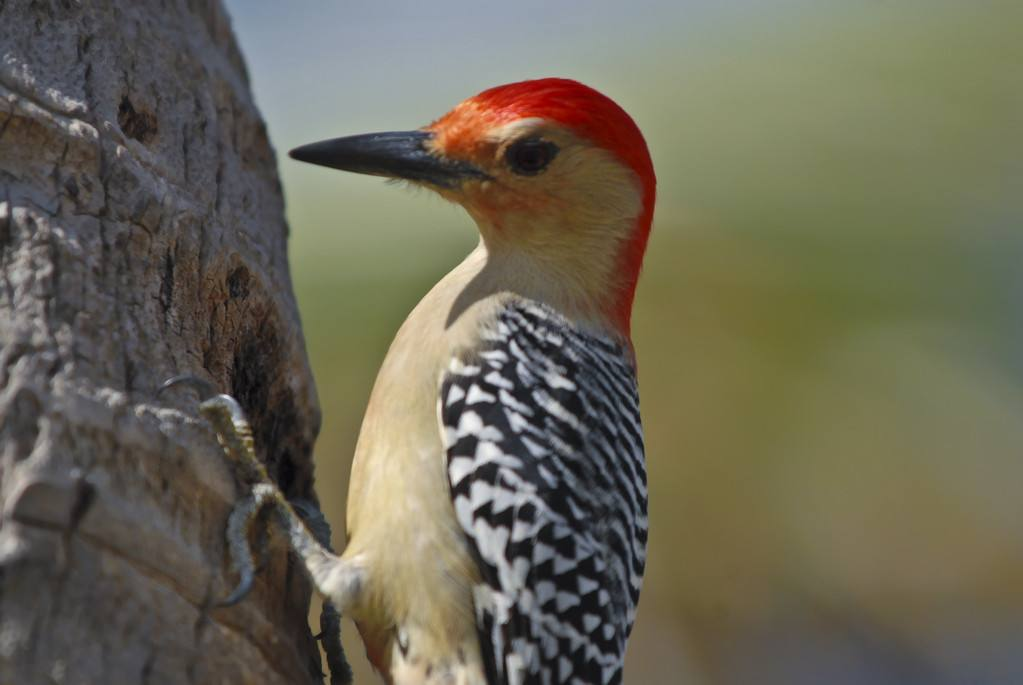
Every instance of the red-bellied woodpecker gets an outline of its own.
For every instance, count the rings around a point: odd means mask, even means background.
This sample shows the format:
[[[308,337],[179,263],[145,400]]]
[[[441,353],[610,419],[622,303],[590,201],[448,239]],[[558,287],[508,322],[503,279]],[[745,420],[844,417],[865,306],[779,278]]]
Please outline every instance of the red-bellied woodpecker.
[[[263,482],[232,518],[232,550],[245,579],[252,576],[245,531],[263,502],[276,500],[292,541],[320,591],[356,621],[371,660],[391,684],[620,683],[626,642],[634,620],[646,555],[647,489],[630,320],[633,298],[653,214],[656,180],[645,141],[633,121],[613,100],[570,79],[541,79],[497,87],[473,96],[424,129],[346,137],[304,146],[290,152],[295,159],[340,169],[409,180],[462,205],[477,223],[481,239],[477,248],[422,299],[399,330],[379,373],[367,409],[353,463],[347,515],[348,545],[339,558],[317,545],[271,485]]]

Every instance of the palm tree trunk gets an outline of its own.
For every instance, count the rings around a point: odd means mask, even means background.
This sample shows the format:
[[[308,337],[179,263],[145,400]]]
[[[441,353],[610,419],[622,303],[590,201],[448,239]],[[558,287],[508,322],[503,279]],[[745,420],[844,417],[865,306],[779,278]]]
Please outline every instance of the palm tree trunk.
[[[185,372],[201,376],[239,399],[256,429],[257,448],[286,495],[313,500],[311,451],[320,417],[288,271],[282,196],[273,152],[251,95],[243,61],[219,0],[0,0],[0,683],[319,683],[319,654],[306,622],[311,587],[281,546],[274,547],[252,595],[235,608],[216,608],[235,578],[227,565],[223,529],[235,492],[234,480],[209,429],[197,416],[195,395],[183,390],[157,399],[154,390],[166,377]]]

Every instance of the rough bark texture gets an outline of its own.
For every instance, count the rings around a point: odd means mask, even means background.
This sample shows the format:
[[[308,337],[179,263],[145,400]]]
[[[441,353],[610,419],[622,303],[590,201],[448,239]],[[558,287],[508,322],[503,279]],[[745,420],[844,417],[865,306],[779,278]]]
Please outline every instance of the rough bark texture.
[[[189,372],[208,379],[240,400],[253,422],[261,454],[288,496],[313,498],[310,454],[319,416],[287,267],[281,190],[265,128],[251,98],[244,66],[220,2],[159,0],[0,0],[0,683],[311,682],[319,679],[319,656],[306,624],[309,584],[280,547],[274,551],[251,597],[233,609],[214,608],[233,582],[222,539],[226,517],[236,495],[231,474],[207,426],[197,418],[195,393],[182,389],[157,400],[153,390],[168,376]]]

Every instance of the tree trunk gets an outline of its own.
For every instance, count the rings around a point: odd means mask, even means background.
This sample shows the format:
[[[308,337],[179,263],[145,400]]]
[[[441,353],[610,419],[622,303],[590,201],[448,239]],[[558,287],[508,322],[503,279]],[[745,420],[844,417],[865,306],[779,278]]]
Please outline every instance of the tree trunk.
[[[313,499],[311,449],[320,418],[288,272],[281,190],[266,132],[249,90],[245,67],[220,2],[199,0],[0,0],[0,683],[302,683],[320,680],[319,654],[306,623],[310,586],[280,546],[273,551],[250,597],[234,608],[216,608],[235,580],[226,560],[223,527],[236,493],[232,475],[207,425],[197,418],[197,397],[187,389],[157,399],[154,390],[168,376],[191,372],[238,398],[254,425],[258,450],[287,495]]]

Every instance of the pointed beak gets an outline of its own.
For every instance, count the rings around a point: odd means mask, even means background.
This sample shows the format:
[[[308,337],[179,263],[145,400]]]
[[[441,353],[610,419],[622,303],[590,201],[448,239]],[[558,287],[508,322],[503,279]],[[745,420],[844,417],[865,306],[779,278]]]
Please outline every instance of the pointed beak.
[[[291,150],[289,155],[296,160],[352,172],[401,179],[451,188],[466,180],[490,178],[485,172],[470,163],[446,158],[428,149],[426,144],[434,135],[427,131],[415,130],[411,131],[374,133],[344,137],[309,144]]]

